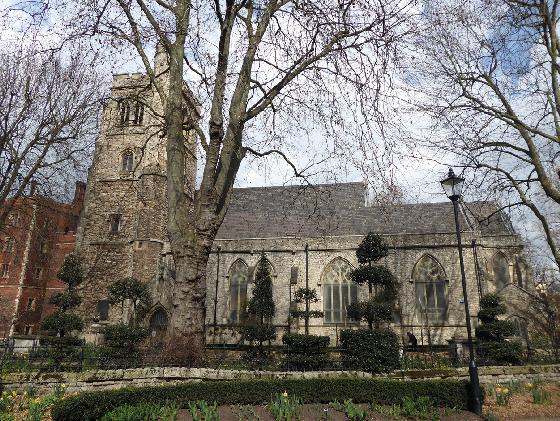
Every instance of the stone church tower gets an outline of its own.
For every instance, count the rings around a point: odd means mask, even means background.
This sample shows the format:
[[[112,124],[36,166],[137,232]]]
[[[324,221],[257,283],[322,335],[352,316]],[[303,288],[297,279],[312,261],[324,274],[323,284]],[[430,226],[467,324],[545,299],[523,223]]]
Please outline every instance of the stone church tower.
[[[162,122],[163,108],[158,94],[146,74],[114,74],[110,100],[103,112],[101,131],[96,143],[94,159],[89,174],[84,208],[78,233],[77,250],[81,255],[86,276],[79,292],[82,298],[81,312],[87,328],[94,322],[108,320],[115,321],[127,316],[119,306],[109,306],[107,299],[108,285],[125,277],[133,277],[150,285],[154,304],[149,316],[154,318],[154,323],[164,325],[167,321],[174,275],[172,258],[166,236],[167,207],[166,192],[166,140]],[[164,53],[157,53],[155,61],[155,72],[161,85],[165,86],[167,75],[167,61]],[[188,164],[186,170],[194,188],[196,165],[194,141],[191,145],[193,159]]]

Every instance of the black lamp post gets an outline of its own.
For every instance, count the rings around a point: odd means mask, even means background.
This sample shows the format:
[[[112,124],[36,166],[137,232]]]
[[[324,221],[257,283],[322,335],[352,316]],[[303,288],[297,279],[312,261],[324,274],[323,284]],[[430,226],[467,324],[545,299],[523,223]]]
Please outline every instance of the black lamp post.
[[[458,202],[461,196],[464,179],[455,175],[450,167],[447,179],[441,180],[441,184],[447,196],[453,203],[454,214],[459,256],[463,294],[463,298],[465,310],[468,343],[469,349],[469,373],[474,402],[474,411],[478,416],[482,415],[482,411],[481,394],[478,373],[474,353],[471,328],[469,307],[465,272],[462,249],[460,228],[458,212]]]

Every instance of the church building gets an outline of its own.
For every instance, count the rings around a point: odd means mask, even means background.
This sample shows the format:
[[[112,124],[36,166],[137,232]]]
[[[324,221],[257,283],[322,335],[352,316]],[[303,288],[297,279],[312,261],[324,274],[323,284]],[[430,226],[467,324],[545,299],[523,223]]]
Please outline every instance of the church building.
[[[332,347],[338,344],[340,330],[360,326],[346,316],[347,304],[367,297],[367,287],[352,283],[348,274],[357,264],[355,250],[368,231],[382,235],[390,247],[389,254],[383,261],[395,274],[400,284],[400,295],[392,326],[404,338],[409,330],[415,334],[420,344],[445,344],[448,339],[466,337],[464,306],[452,204],[448,201],[441,203],[398,204],[383,206],[368,204],[366,185],[356,182],[303,186],[236,188],[226,217],[218,233],[210,255],[207,274],[207,312],[206,327],[208,343],[238,343],[241,316],[252,289],[255,268],[263,252],[271,268],[276,309],[274,320],[279,339],[284,331],[303,332],[303,322],[289,318],[290,309],[298,306],[292,300],[293,291],[306,286],[316,290],[319,299],[310,309],[324,311],[324,318],[310,319],[310,333],[330,335]],[[104,110],[101,130],[88,180],[84,207],[77,236],[77,248],[82,258],[86,275],[79,291],[83,301],[80,311],[90,334],[103,324],[121,321],[123,314],[120,306],[110,306],[107,297],[109,284],[124,277],[134,277],[150,286],[154,303],[145,320],[155,336],[165,330],[172,314],[171,297],[175,276],[171,251],[166,236],[166,161],[165,138],[155,115],[162,109],[147,77],[141,74],[114,75],[111,100]],[[475,325],[479,298],[487,292],[497,292],[505,296],[510,309],[509,317],[518,317],[515,310],[534,289],[527,264],[523,256],[523,244],[506,216],[495,203],[476,202],[459,205],[471,315]],[[190,139],[194,157],[186,169],[194,189],[196,168],[194,140]]]

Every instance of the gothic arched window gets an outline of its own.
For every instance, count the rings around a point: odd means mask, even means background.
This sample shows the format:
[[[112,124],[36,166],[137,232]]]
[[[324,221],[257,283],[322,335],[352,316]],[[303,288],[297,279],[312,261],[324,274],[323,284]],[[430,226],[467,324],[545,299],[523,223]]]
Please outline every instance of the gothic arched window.
[[[130,104],[128,100],[122,99],[124,100],[120,100],[118,104],[119,122],[121,126],[124,126],[129,124],[130,116]]]
[[[127,99],[123,99],[118,102],[118,121],[121,126],[136,125],[142,125],[143,121],[144,111],[144,105],[141,101],[137,100]]]
[[[248,266],[243,260],[239,259],[232,264],[229,272],[230,290],[230,315],[229,319],[231,323],[239,323],[241,315],[245,309],[247,301],[247,289],[249,274]]]
[[[517,285],[521,288],[525,288],[524,287],[526,283],[527,273],[527,266],[525,262],[521,259],[517,259],[516,266],[515,264],[516,277],[516,281]]]
[[[150,330],[153,336],[154,336],[166,330],[168,323],[168,317],[166,311],[162,308],[158,308],[152,315],[149,322]]]
[[[125,151],[122,155],[122,171],[125,172],[131,172],[133,171],[134,161],[134,156],[132,151]]]
[[[413,273],[413,278],[415,286],[415,296],[418,307],[419,317],[423,320],[441,323],[447,319],[448,300],[447,291],[447,281],[445,273],[442,267],[436,259],[429,255],[424,255],[419,259],[414,268]]]
[[[132,119],[132,124],[137,125],[142,125],[143,121],[144,109],[144,104],[139,101],[136,101],[135,103],[133,121]]]
[[[492,260],[492,267],[493,271],[496,290],[498,291],[504,288],[510,281],[509,264],[505,256],[501,253],[496,253]]]
[[[352,270],[352,266],[344,259],[338,257],[331,261],[325,268],[322,275],[324,322],[329,323],[352,322],[348,319],[346,308],[350,303],[357,302],[358,298],[358,286],[351,281],[350,274]]]

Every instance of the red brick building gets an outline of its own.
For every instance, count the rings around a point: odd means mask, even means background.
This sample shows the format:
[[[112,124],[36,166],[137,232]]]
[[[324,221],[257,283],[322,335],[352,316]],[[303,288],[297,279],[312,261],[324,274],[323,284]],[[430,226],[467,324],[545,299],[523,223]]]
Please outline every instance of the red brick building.
[[[17,199],[10,214],[5,227],[0,233],[0,338],[16,335],[34,335],[39,331],[41,320],[54,311],[54,307],[48,304],[49,297],[64,290],[65,285],[57,279],[57,274],[65,256],[73,251],[76,239],[76,232],[83,203],[86,185],[82,182],[76,182],[75,194],[72,203],[61,203],[39,195],[34,195]]]

